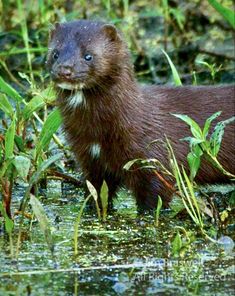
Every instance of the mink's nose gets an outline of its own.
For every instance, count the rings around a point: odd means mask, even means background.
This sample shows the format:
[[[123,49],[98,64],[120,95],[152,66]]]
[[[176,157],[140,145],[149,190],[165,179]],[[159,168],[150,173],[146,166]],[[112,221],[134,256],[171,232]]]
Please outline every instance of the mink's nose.
[[[59,68],[58,74],[60,74],[58,75],[64,78],[71,78],[72,74],[73,71],[71,66],[61,65]]]

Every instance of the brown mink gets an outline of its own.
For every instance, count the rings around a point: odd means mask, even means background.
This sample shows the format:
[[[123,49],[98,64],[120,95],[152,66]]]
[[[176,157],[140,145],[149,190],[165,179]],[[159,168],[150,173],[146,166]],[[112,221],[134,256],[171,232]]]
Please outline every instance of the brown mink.
[[[157,141],[153,146],[149,145],[153,140],[165,140],[165,134],[171,142],[178,161],[187,166],[186,156],[189,151],[188,144],[179,140],[190,134],[188,126],[180,120],[171,115],[171,113],[187,114],[202,126],[207,118],[217,111],[223,111],[217,122],[234,116],[235,103],[234,96],[235,86],[195,86],[173,87],[151,86],[141,87],[135,79],[133,69],[126,44],[121,34],[113,25],[85,20],[80,20],[55,25],[50,37],[47,64],[57,91],[59,105],[64,121],[64,128],[73,151],[86,177],[99,191],[104,178],[108,184],[110,197],[114,195],[119,186],[123,184],[134,192],[139,209],[154,208],[159,194],[167,205],[171,198],[172,190],[151,170],[124,171],[123,167],[128,161],[139,158],[145,159],[155,158],[169,168],[167,152],[161,141]],[[235,173],[235,162],[234,153],[235,149],[234,124],[230,124],[225,129],[225,133],[218,159],[229,172]],[[200,183],[224,182],[228,179],[204,160],[195,180]]]

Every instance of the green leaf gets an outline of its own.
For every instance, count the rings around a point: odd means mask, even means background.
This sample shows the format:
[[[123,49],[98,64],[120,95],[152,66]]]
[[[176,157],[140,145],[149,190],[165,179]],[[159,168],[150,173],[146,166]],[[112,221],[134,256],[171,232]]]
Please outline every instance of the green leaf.
[[[189,125],[192,133],[194,137],[198,139],[202,139],[202,132],[200,126],[192,119],[187,115],[180,114],[176,114],[170,113],[174,116],[180,119]]]
[[[183,11],[180,11],[182,10],[178,7],[176,8],[172,8],[168,11],[170,11],[170,15],[171,13],[175,18],[178,24],[178,25],[182,31],[184,29],[185,17]]]
[[[10,117],[12,118],[14,113],[13,107],[11,105],[6,95],[0,93],[0,109]]]
[[[24,119],[27,120],[32,116],[33,112],[37,111],[44,107],[45,106],[45,102],[43,98],[44,97],[39,96],[35,96],[28,102],[24,109],[22,114]]]
[[[235,116],[223,121],[217,123],[212,134],[210,138],[210,149],[213,156],[217,156],[218,152],[219,152],[223,136],[225,127],[230,123],[233,123],[231,122],[235,121]]]
[[[208,134],[210,126],[212,121],[216,119],[217,117],[221,115],[222,112],[220,111],[215,113],[206,120],[203,131],[203,137],[206,138]]]
[[[31,162],[29,158],[21,155],[15,157],[13,163],[19,175],[22,179],[27,180],[28,173],[30,168]]]
[[[5,218],[5,224],[6,232],[9,234],[11,234],[14,228],[14,223],[7,215]]]
[[[199,139],[192,137],[186,137],[179,140],[189,142],[191,148],[196,145],[200,144],[201,143],[205,141],[203,139]]]
[[[107,216],[108,202],[108,188],[107,184],[104,180],[102,185],[100,195],[103,213],[103,220],[105,221]]]
[[[190,180],[192,181],[195,177],[197,173],[199,168],[200,168],[201,158],[201,157],[203,153],[200,147],[197,145],[198,146],[194,146],[193,150],[187,155],[187,160],[189,165],[190,171]]]
[[[155,226],[158,227],[159,221],[160,211],[162,207],[162,200],[160,196],[158,196],[158,200],[157,207],[155,211]]]
[[[34,184],[38,182],[41,177],[41,176],[50,165],[58,160],[62,157],[62,154],[56,154],[45,161],[41,163],[41,164],[37,170],[32,176],[29,181],[29,184],[26,190],[23,198],[20,205],[20,209],[22,214],[21,216],[19,232],[17,243],[17,254],[20,246],[22,230],[23,219],[23,215],[24,213],[30,197],[30,193]],[[52,245],[50,245],[48,246],[52,249],[50,250],[53,251],[53,249]]]
[[[59,160],[63,155],[62,152],[61,154],[57,154],[52,156],[46,160],[41,164],[37,170],[32,176],[29,183],[29,188],[31,185],[31,187],[35,184],[40,180],[41,176],[49,166]]]
[[[92,185],[90,181],[86,180],[86,183],[91,196],[94,198],[95,203],[98,217],[99,221],[101,218],[100,210],[98,202],[98,194],[96,188]]]
[[[232,27],[234,30],[235,28],[235,15],[234,11],[226,7],[225,7],[219,3],[215,0],[208,0],[208,1],[223,17]]]
[[[89,180],[86,180],[86,184],[90,193],[96,202],[98,200],[98,196],[96,188],[95,188]]]
[[[13,155],[14,145],[15,129],[15,119],[13,119],[10,126],[8,128],[6,132],[5,139],[5,158],[7,159],[12,157]]]
[[[23,111],[23,117],[26,121],[27,120],[32,116],[33,112],[35,112],[39,110],[44,107],[47,101],[52,102],[55,98],[55,94],[54,89],[53,91],[51,87],[48,87],[48,88],[44,90],[39,94],[35,96],[28,102]]]
[[[80,209],[74,225],[74,255],[77,256],[78,252],[78,233],[79,229],[78,228],[81,221],[82,215],[86,205],[91,196],[90,194],[84,201]]]
[[[177,195],[176,194],[172,200],[169,205],[171,210],[172,210],[172,214],[169,216],[173,218],[177,215],[184,210],[185,210],[185,207],[181,197]]]
[[[132,164],[136,164],[135,163],[140,161],[142,159],[133,159],[135,160],[128,161],[123,167],[123,169],[128,170],[134,165]]]
[[[47,88],[42,91],[41,95],[47,103],[51,103],[55,101],[57,97],[54,87],[51,85],[50,84]]]
[[[214,64],[212,65],[204,61],[197,61],[197,64],[205,65],[210,71],[211,73],[213,70]]]
[[[7,83],[4,81],[2,77],[0,77],[0,91],[4,93],[17,102],[21,102],[23,99],[18,92]]]
[[[2,178],[6,173],[6,172],[11,165],[13,161],[13,158],[11,158],[6,160],[2,163],[4,164],[1,164],[0,169],[0,178]]]
[[[54,134],[58,129],[60,126],[62,122],[62,119],[60,113],[58,109],[53,110],[47,118],[44,124],[41,132],[39,138],[39,140],[36,147],[36,155],[39,156],[39,154],[43,151],[41,150],[45,150]]]
[[[15,142],[15,143],[20,152],[24,152],[25,151],[24,142],[24,141],[22,137],[23,136],[15,135],[15,140],[14,138]]]
[[[48,159],[42,162],[42,163],[37,170],[32,176],[29,181],[29,184],[25,192],[25,194],[20,207],[22,211],[23,213],[24,211],[30,195],[31,190],[34,184],[36,184],[40,179],[42,175],[49,166],[53,163],[57,161],[61,158],[63,154],[57,154],[55,155],[54,155]]]
[[[3,160],[3,156],[4,152],[3,154],[3,148],[1,144],[0,147],[0,167],[1,167]]]
[[[6,212],[4,207],[3,206],[2,201],[0,204],[0,212],[4,218],[5,220],[5,227],[6,231],[8,234],[9,236],[12,232],[14,227],[14,223],[8,216]]]
[[[30,203],[32,207],[32,209],[36,217],[39,222],[40,227],[44,235],[49,248],[52,253],[53,253],[54,249],[54,244],[52,235],[51,230],[50,222],[41,203],[40,202],[35,196],[31,194],[30,197]]]
[[[177,233],[172,243],[172,251],[173,255],[178,255],[182,247],[182,241],[181,236],[177,230]]]
[[[175,85],[177,86],[181,86],[182,84],[180,77],[173,63],[167,53],[163,50],[162,51],[166,57],[171,68],[172,73]]]

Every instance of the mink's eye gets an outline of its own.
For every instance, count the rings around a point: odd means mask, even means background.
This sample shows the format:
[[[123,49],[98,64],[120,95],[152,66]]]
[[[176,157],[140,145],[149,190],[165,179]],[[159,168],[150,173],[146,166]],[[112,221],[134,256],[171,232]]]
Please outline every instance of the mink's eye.
[[[54,60],[57,60],[59,56],[59,51],[55,49],[56,50],[53,50],[52,56]]]
[[[87,61],[91,61],[93,59],[92,55],[88,54],[87,53],[84,57],[85,60]]]

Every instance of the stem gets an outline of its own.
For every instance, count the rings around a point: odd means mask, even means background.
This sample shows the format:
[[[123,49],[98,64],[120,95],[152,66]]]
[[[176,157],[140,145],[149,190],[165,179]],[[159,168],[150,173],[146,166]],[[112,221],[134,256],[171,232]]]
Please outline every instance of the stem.
[[[34,79],[34,77],[32,69],[31,53],[30,52],[29,41],[28,30],[26,20],[26,15],[25,15],[23,7],[22,2],[21,0],[17,0],[17,2],[18,10],[21,16],[21,31],[23,40],[25,45],[27,56],[28,63],[30,75],[30,78],[33,85],[35,84]]]
[[[207,150],[205,151],[208,157],[208,160],[217,168],[225,175],[229,177],[234,179],[235,177],[235,175],[225,170],[221,164],[219,162],[215,156],[211,155],[211,153]]]
[[[92,195],[90,194],[84,201],[82,205],[77,218],[74,226],[74,255],[77,256],[78,252],[78,227],[81,221],[81,218],[85,207],[88,201]]]

